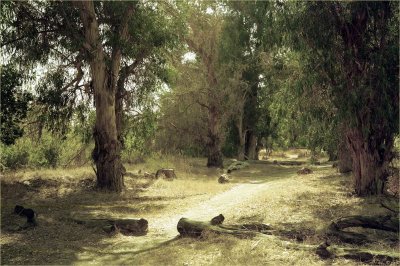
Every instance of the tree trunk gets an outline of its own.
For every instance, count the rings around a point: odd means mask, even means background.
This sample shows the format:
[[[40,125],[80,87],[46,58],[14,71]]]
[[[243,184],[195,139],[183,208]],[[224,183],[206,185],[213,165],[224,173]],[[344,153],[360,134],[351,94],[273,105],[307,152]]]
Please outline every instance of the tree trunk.
[[[223,161],[221,149],[221,140],[219,127],[219,123],[216,109],[214,106],[209,109],[209,125],[207,143],[207,150],[208,154],[207,163],[207,167],[223,167]]]
[[[249,160],[258,160],[257,144],[257,140],[258,140],[257,136],[252,132],[253,133],[250,133],[248,149],[248,153],[247,156]]]
[[[123,103],[125,91],[125,77],[124,73],[121,73],[121,75],[118,81],[115,101],[115,105],[116,121],[117,137],[120,143],[122,149],[124,146],[124,138],[123,134],[124,128],[123,118],[124,116],[123,107]]]
[[[243,130],[243,115],[240,115],[236,124],[238,130],[239,136],[238,156],[238,160],[242,162],[245,158],[245,148],[246,136],[246,132],[247,131]]]
[[[355,191],[357,195],[362,196],[378,194],[383,194],[384,183],[387,177],[386,169],[388,165],[388,153],[389,151],[382,150],[380,155],[377,148],[371,149],[370,147],[376,146],[377,139],[374,143],[369,143],[365,141],[362,134],[359,129],[348,130],[347,137],[347,141],[350,149],[352,160],[354,183]]]
[[[97,183],[98,187],[112,191],[119,192],[123,190],[123,175],[124,169],[120,157],[120,145],[117,135],[115,108],[115,91],[116,85],[115,80],[119,70],[121,54],[113,51],[111,73],[108,74],[105,57],[99,34],[99,26],[97,22],[93,1],[74,2],[80,8],[80,16],[83,22],[85,39],[86,44],[90,47],[91,53],[89,62],[93,85],[96,111],[96,120],[93,134],[95,142],[95,147],[92,154],[96,167]]]
[[[345,140],[341,140],[339,141],[338,154],[338,171],[341,173],[346,173],[352,171],[352,164],[353,166],[351,154],[349,149]]]

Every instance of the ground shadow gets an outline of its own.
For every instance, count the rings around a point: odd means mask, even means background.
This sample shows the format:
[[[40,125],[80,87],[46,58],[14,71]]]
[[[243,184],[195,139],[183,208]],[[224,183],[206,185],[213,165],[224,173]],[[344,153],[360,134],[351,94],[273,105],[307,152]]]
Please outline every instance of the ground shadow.
[[[84,215],[85,219],[106,218],[141,218],[143,213],[153,210],[162,210],[166,204],[166,197],[141,197],[139,191],[134,189],[120,195],[96,191],[91,183],[86,182],[79,182],[64,184],[51,180],[39,180],[33,179],[28,182],[23,183],[19,181],[1,182],[1,264],[71,264],[82,259],[76,254],[84,254],[87,247],[105,248],[109,245],[103,241],[115,237],[105,232],[100,228],[88,228],[69,219],[75,215]],[[25,224],[26,219],[13,213],[16,204],[34,209],[37,214],[37,227],[20,230],[20,226]]]

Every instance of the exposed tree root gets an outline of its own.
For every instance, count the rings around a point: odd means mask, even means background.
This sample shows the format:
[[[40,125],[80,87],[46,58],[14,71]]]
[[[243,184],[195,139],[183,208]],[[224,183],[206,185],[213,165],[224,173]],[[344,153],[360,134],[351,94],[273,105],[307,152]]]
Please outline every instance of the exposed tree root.
[[[186,218],[181,218],[178,223],[177,229],[181,236],[192,237],[199,237],[205,232],[211,232],[219,234],[225,234],[234,235],[240,237],[245,237],[264,236],[267,234],[275,234],[270,225],[255,223],[236,225],[222,225],[223,219],[222,213],[218,216],[213,218],[212,221],[218,220],[218,223],[212,222],[207,222],[191,220]],[[365,262],[373,262],[378,261],[382,263],[389,263],[400,260],[400,255],[396,253],[382,252],[356,248],[352,248],[332,247],[326,242],[320,245],[310,245],[280,240],[283,247],[301,250],[308,250],[313,251],[322,259],[345,258]],[[353,225],[360,226],[364,225],[368,228],[382,228],[389,229],[390,231],[394,230],[393,225],[386,218],[380,217],[381,220],[370,220],[374,218],[356,216],[340,219],[332,225],[336,231]]]
[[[344,217],[332,222],[328,229],[328,234],[336,236],[344,242],[358,244],[369,241],[368,236],[361,234],[352,232],[344,231],[342,230],[351,227],[358,227],[376,229],[392,232],[399,233],[399,222],[398,218],[390,215],[387,216],[354,216]]]

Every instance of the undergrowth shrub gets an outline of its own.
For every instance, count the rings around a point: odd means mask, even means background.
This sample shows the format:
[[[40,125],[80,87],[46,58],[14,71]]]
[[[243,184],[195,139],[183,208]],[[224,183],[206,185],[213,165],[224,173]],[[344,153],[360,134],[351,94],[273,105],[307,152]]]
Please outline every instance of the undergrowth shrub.
[[[43,134],[42,138],[37,141],[28,140],[30,141],[30,149],[29,166],[34,167],[51,167],[55,168],[58,164],[60,155],[60,146],[63,142],[47,134]]]
[[[42,135],[40,140],[35,139],[25,136],[17,140],[14,145],[7,146],[1,143],[1,159],[0,170],[4,171],[8,169],[13,170],[24,168],[46,168],[50,167],[55,168],[61,166],[81,166],[89,161],[90,161],[91,151],[93,148],[93,143],[82,143],[80,139],[75,135],[71,134],[64,137],[54,136],[47,132]]]
[[[28,165],[29,159],[29,154],[28,150],[23,146],[25,145],[18,145],[19,141],[17,141],[17,143],[13,145],[9,146],[7,146],[3,144],[2,143],[0,147],[1,149],[1,170],[9,169],[13,169],[14,170],[25,166]]]

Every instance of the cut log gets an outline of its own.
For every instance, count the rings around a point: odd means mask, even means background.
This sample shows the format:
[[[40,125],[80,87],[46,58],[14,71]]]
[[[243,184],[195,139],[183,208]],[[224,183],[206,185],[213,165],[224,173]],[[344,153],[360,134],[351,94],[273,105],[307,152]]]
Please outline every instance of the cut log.
[[[260,233],[264,234],[268,233],[267,230],[271,230],[271,227],[268,225],[257,223],[253,224],[231,225],[222,225],[223,220],[222,219],[223,215],[221,214],[215,217],[209,222],[198,221],[192,220],[185,218],[181,218],[178,223],[177,228],[178,232],[183,236],[194,237],[199,237],[205,232],[211,232],[219,234],[227,234],[239,236],[248,236],[252,237]]]
[[[277,164],[287,166],[299,166],[305,164],[305,162],[297,161],[278,161],[274,160],[273,163],[273,164]]]
[[[174,170],[175,169],[170,169],[162,168],[164,169],[159,169],[156,173],[155,177],[158,178],[162,177],[168,180],[172,180],[176,178],[177,178],[175,173]]]
[[[399,232],[399,222],[398,218],[389,215],[387,216],[354,216],[344,217],[332,222],[328,229],[328,234],[335,236],[339,238],[343,241],[349,243],[359,244],[364,242],[369,241],[368,237],[362,234],[351,232],[343,231],[343,229],[353,227],[358,227],[374,229],[382,230],[397,233]]]
[[[217,225],[222,224],[225,218],[222,214],[219,215],[211,219],[211,225]]]
[[[311,169],[304,167],[297,171],[297,174],[302,175],[311,174],[313,171]]]
[[[89,228],[93,228],[97,227],[103,230],[108,233],[115,231],[119,231],[121,234],[135,236],[139,236],[146,235],[148,231],[148,221],[142,218],[140,219],[114,219],[116,220],[110,219],[79,219],[73,218],[72,220],[77,223],[85,226]]]
[[[181,236],[192,237],[200,237],[205,232],[212,232],[218,234],[227,234],[234,235],[239,237],[244,236],[265,236],[265,234],[271,234],[271,226],[259,223],[255,223],[236,225],[226,225],[218,224],[221,220],[223,216],[221,213],[219,216],[214,217],[211,221],[219,220],[213,226],[212,222],[195,221],[185,218],[181,218],[178,223],[177,229]],[[326,242],[320,245],[314,245],[300,244],[287,241],[280,241],[285,248],[292,248],[298,250],[307,250],[314,251],[323,260],[342,257],[345,258],[365,262],[374,262],[378,261],[384,263],[398,261],[400,257],[398,253],[394,253],[368,250],[353,248],[332,247]]]
[[[226,174],[222,174],[218,179],[218,181],[220,184],[229,183],[230,181],[230,179],[228,175]]]

